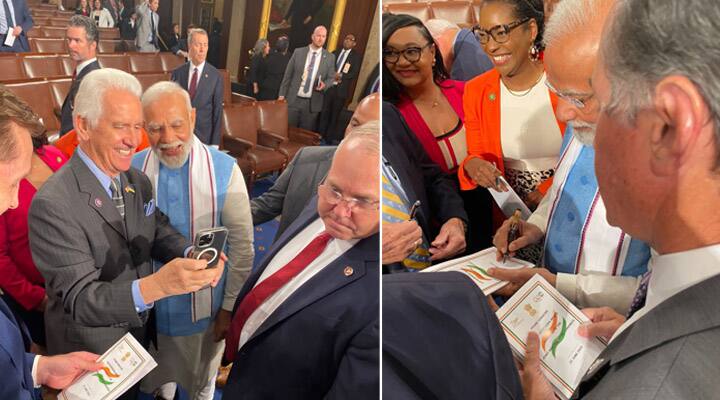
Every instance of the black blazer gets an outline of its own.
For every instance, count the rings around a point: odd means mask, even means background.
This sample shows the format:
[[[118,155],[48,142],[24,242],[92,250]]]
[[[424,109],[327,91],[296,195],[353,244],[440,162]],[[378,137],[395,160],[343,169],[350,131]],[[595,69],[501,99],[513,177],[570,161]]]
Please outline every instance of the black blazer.
[[[26,352],[31,343],[30,337],[22,322],[13,313],[4,301],[0,298],[0,368],[3,372],[0,376],[0,399],[29,399],[34,398],[34,392],[31,371],[35,355]]]
[[[522,388],[509,344],[496,316],[490,309],[483,293],[467,276],[456,272],[438,272],[434,273],[402,273],[383,276],[383,332],[383,398],[398,400],[421,399],[469,399],[506,400],[523,398]]]
[[[355,50],[351,50],[346,59],[345,62],[340,71],[344,71],[345,65],[349,65],[347,74],[343,72],[340,83],[336,87],[337,93],[337,97],[345,99],[350,96],[349,92],[353,82],[357,77],[361,66],[362,56]],[[340,48],[332,52],[335,56],[336,64],[339,59],[342,48]]]
[[[300,287],[265,321],[238,352],[223,393],[224,397],[230,399],[292,399],[296,400],[335,399],[375,399],[379,397],[379,256],[379,233],[360,241]],[[253,287],[272,258],[299,232],[317,218],[317,197],[314,197],[299,217],[274,244],[260,267],[250,275],[239,295],[234,309]]]
[[[438,165],[431,160],[415,136],[410,130],[398,110],[390,103],[383,101],[382,106],[382,150],[384,161],[387,161],[396,173],[410,201],[420,200],[421,206],[415,217],[427,238],[431,240],[438,234],[439,225],[454,217],[458,217],[467,223],[468,219],[456,181],[450,175],[443,172]],[[433,220],[440,224],[432,224]]]
[[[273,100],[277,99],[281,83],[287,66],[291,56],[290,51],[284,54],[274,51],[273,51],[264,59],[264,67],[262,71],[262,75],[258,77],[260,89],[259,95],[257,96],[258,100]]]
[[[208,145],[219,145],[221,138],[221,122],[223,107],[223,94],[224,90],[223,79],[218,70],[207,61],[199,78],[195,95],[191,101],[192,105],[196,110],[196,120],[194,133],[202,142]],[[190,66],[191,62],[187,62],[177,68],[172,73],[171,80],[177,83],[186,90],[188,90],[188,85]]]
[[[78,74],[73,82],[63,103],[61,111],[61,125],[60,134],[61,136],[73,129],[74,125],[73,124],[72,114],[74,107],[74,100],[82,80],[89,72],[101,68],[97,60],[87,65],[79,74]]]

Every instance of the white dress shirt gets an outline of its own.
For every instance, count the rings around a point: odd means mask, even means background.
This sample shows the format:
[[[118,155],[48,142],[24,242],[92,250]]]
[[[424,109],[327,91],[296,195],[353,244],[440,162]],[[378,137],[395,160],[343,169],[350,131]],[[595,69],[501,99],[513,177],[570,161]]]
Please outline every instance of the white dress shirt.
[[[242,347],[252,336],[256,331],[277,308],[305,283],[357,243],[358,239],[348,240],[331,239],[327,246],[320,255],[299,273],[267,299],[250,315],[242,329],[238,349]],[[254,286],[255,287],[287,264],[314,239],[325,230],[324,222],[318,218],[297,234],[281,249],[277,253],[269,263]]]
[[[351,50],[343,49],[338,56],[338,62],[336,72],[341,73],[342,73],[344,65]]]
[[[322,56],[322,48],[315,49],[311,46],[309,46],[309,50],[304,64],[304,67],[302,72],[300,85],[298,91],[298,97],[306,98],[310,98],[314,89],[314,83],[318,74],[319,67]],[[313,53],[317,54],[316,55],[312,73],[311,76],[307,76],[308,67],[312,58]],[[307,80],[309,78],[311,83],[307,92],[304,91],[304,87]]]
[[[619,328],[613,336],[611,342],[629,326],[660,304],[682,291],[714,276],[720,274],[720,244],[718,244],[685,251],[661,255],[653,255],[647,268],[652,271],[649,282],[645,306],[639,310]]]
[[[202,73],[206,62],[204,61],[199,65],[195,66],[190,60],[190,66],[188,79],[187,84],[187,88],[189,89],[192,81],[192,77],[193,75],[194,69],[198,69],[197,76],[197,83],[196,90],[198,86],[199,88],[199,83],[201,79]]]
[[[80,75],[81,71],[87,66],[98,59],[94,58],[91,58],[91,59],[86,60],[77,65],[75,69],[75,73],[76,77]]]

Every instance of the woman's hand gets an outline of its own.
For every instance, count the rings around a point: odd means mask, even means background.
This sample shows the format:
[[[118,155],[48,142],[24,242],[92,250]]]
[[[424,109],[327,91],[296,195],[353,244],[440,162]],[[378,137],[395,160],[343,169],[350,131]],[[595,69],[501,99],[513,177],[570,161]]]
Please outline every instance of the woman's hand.
[[[477,184],[486,188],[491,188],[498,191],[508,191],[507,187],[496,178],[502,175],[501,174],[494,165],[489,162],[476,157],[474,157],[467,161],[464,166],[466,172],[471,179]]]

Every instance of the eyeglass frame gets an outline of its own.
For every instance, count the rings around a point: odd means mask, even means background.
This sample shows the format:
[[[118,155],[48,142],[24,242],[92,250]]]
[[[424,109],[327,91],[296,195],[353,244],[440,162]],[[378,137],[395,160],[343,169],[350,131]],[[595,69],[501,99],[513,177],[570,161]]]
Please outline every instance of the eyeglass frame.
[[[488,30],[481,29],[479,25],[475,25],[472,29],[473,34],[480,44],[485,44],[489,43],[490,36],[497,44],[506,43],[509,39],[509,35],[508,38],[502,41],[498,41],[495,35],[492,31],[498,28],[503,28],[508,36],[512,30],[528,22],[534,18],[528,17],[524,17],[524,18],[516,20],[508,24],[502,24],[494,26]],[[482,40],[477,33],[479,31],[484,32],[487,36],[485,41]]]
[[[347,197],[343,195],[343,193],[326,183],[322,183],[318,185],[318,195],[323,197],[331,204],[335,206],[345,202],[347,206],[352,212],[356,212],[356,210],[368,212],[379,210],[380,200],[371,201],[367,199],[360,199],[353,197]],[[326,195],[332,194],[332,197],[321,194],[323,190],[327,190]]]
[[[409,63],[414,64],[418,62],[422,56],[422,52],[427,48],[435,44],[432,42],[428,42],[427,44],[421,47],[414,46],[408,47],[402,50],[395,50],[383,49],[382,53],[382,57],[383,61],[389,64],[397,64],[400,60],[400,56],[406,59]],[[416,60],[410,60],[405,53],[409,50],[419,50],[418,54],[420,54]],[[397,59],[394,61],[390,61],[386,60],[386,55],[384,54],[387,50],[393,55],[397,55]]]
[[[583,109],[587,106],[586,101],[590,100],[594,95],[594,93],[589,94],[585,99],[579,99],[570,95],[561,92],[556,88],[546,79],[545,84],[549,91],[557,95],[561,99],[566,101],[575,107],[579,109]]]

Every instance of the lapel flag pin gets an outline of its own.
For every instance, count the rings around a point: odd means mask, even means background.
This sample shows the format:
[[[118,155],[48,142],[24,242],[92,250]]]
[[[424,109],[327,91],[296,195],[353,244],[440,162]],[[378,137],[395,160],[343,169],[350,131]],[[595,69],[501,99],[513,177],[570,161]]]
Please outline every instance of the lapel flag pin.
[[[130,186],[126,186],[125,189],[126,192],[129,193],[135,194],[135,190],[131,187]]]
[[[489,100],[491,101],[495,101],[496,97],[495,93],[490,93],[489,96]]]
[[[354,272],[353,268],[349,266],[346,266],[344,269],[344,275],[347,276],[351,276]]]
[[[102,207],[102,203],[103,204],[101,199],[97,198],[96,198],[94,202],[95,202],[95,206],[98,207]]]

